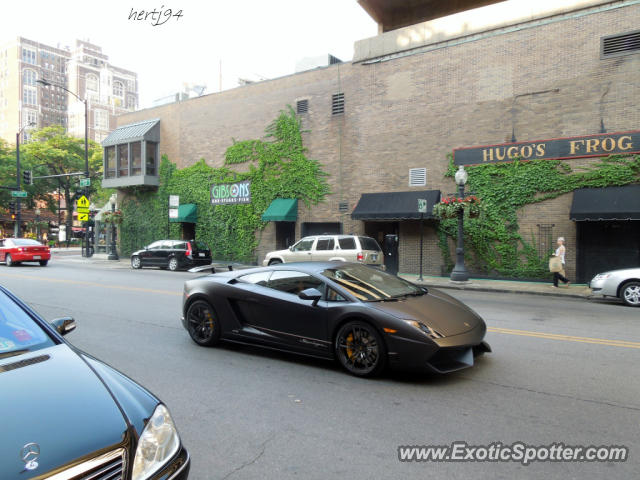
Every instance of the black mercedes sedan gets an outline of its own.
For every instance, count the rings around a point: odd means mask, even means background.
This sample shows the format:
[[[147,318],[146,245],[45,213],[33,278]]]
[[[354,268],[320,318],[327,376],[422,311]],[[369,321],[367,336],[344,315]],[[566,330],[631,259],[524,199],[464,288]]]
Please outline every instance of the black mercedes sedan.
[[[4,288],[0,287],[0,411],[2,415],[0,442],[0,476],[2,480],[46,479],[141,480],[146,479],[187,480],[191,460],[181,441],[169,411],[154,395],[121,373],[65,342],[62,336],[76,328],[75,320],[67,317],[47,323],[39,315]]]
[[[492,351],[484,340],[486,324],[472,309],[450,296],[434,289],[426,289],[384,272],[358,263],[332,262],[306,262],[217,273],[184,282],[182,325],[196,343],[203,346],[214,346],[221,340],[251,344],[329,359],[337,359],[344,369],[357,376],[372,376],[382,371],[387,365],[404,369],[428,370],[445,373],[473,366],[476,355]]]

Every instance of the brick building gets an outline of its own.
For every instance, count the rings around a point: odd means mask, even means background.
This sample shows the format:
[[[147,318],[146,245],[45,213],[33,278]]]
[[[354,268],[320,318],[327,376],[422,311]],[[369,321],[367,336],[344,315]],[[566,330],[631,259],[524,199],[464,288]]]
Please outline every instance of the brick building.
[[[398,233],[400,241],[400,272],[418,271],[419,221],[405,218],[362,218],[354,214],[362,194],[389,192],[454,192],[455,186],[444,174],[448,166],[447,155],[457,148],[514,143],[640,130],[640,0],[605,1],[503,2],[435,19],[422,8],[435,2],[359,1],[380,24],[380,35],[354,43],[354,60],[172,104],[118,116],[119,127],[155,119],[160,152],[183,168],[203,158],[213,166],[221,166],[231,139],[261,138],[266,125],[288,104],[297,108],[305,128],[304,141],[310,157],[318,159],[329,176],[332,193],[323,203],[308,210],[300,203],[295,230],[296,239],[308,233],[327,231],[366,233],[380,240],[385,233]],[[562,234],[568,242],[567,273],[584,281],[598,265],[579,265],[578,256],[587,252],[579,243],[580,227],[570,217],[574,193],[524,207],[519,214],[522,236],[532,235],[542,242]],[[604,239],[609,228],[621,228],[624,233],[625,262],[640,262],[640,222],[616,222],[610,219],[589,235]],[[427,274],[441,274],[444,262],[438,245],[435,220],[425,221],[424,268]],[[279,243],[277,227],[271,222],[264,231],[258,253],[260,258]],[[567,160],[575,170],[598,160],[577,155]],[[143,174],[129,182],[111,180],[116,187],[143,183]],[[461,10],[492,2],[452,2]],[[634,133],[627,151],[640,151],[640,138]],[[604,257],[616,257],[614,244]],[[393,8],[401,9],[403,15],[394,15]]]
[[[38,129],[51,125],[61,125],[67,128],[70,134],[84,138],[84,104],[62,89],[55,86],[43,86],[36,81],[43,80],[64,87],[89,101],[88,135],[91,140],[102,141],[116,125],[115,116],[134,110],[138,105],[137,74],[133,72],[113,65],[102,51],[101,47],[82,40],[76,40],[74,47],[55,47],[25,38],[19,37],[0,45],[0,137],[11,143],[15,142],[16,133],[26,124],[34,123]],[[29,129],[24,129],[22,141],[29,141]]]

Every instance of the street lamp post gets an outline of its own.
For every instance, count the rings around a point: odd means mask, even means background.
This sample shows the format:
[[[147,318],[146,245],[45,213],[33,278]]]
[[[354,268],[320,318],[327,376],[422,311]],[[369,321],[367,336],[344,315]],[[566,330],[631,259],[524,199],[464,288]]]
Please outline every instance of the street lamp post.
[[[464,232],[463,228],[464,214],[464,210],[460,209],[458,213],[458,227],[457,238],[456,259],[456,263],[451,273],[450,278],[452,281],[465,282],[469,280],[469,274],[465,266],[464,259],[464,241],[463,236]],[[465,185],[468,179],[468,173],[464,170],[464,166],[460,165],[458,170],[455,175],[455,180],[458,187],[458,194],[460,198],[464,198],[464,191]]]
[[[109,203],[110,201],[112,215],[110,229],[111,227],[111,238],[109,250],[108,260],[120,260],[117,253],[116,240],[116,229],[114,221],[115,215],[114,217],[116,202],[116,195],[114,194],[110,196]]]
[[[46,80],[40,79],[36,81],[36,82],[44,86],[53,86],[61,89],[74,96],[75,98],[84,103],[84,118],[85,122],[84,143],[84,158],[85,168],[84,170],[85,178],[89,178],[88,148],[88,100],[80,98],[77,94],[69,90],[64,86],[52,83]],[[90,258],[91,254],[89,243],[89,236],[87,235],[88,229],[88,222],[85,231],[85,255]],[[86,196],[87,192],[85,187],[84,193]]]
[[[40,240],[40,216],[41,210],[38,208],[37,207],[34,211],[34,212],[36,216],[36,238],[39,242]]]
[[[20,137],[25,128],[34,126],[36,123],[30,122],[22,127],[16,134],[16,161],[17,183],[17,189],[19,192],[21,188],[20,147]],[[16,213],[15,238],[19,238],[21,231],[21,198],[17,196],[16,203],[17,211]]]

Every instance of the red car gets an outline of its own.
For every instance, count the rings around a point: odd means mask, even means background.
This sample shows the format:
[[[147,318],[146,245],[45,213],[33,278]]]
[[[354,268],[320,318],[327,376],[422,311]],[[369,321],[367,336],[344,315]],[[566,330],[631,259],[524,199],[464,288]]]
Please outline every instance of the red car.
[[[0,262],[4,262],[8,266],[13,266],[22,262],[39,262],[41,266],[46,266],[51,257],[50,249],[35,240],[23,238],[7,238],[0,241]]]

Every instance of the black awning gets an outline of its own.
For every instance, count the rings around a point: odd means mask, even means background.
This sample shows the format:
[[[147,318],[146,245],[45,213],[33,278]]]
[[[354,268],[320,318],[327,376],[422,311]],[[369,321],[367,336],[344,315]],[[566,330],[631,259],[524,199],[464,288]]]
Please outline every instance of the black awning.
[[[592,188],[579,189],[574,191],[573,200],[570,213],[570,219],[576,221],[602,221],[625,220],[640,220],[640,185],[629,185],[620,187]]]
[[[433,218],[432,211],[434,205],[440,201],[440,190],[428,190],[426,191],[391,192],[377,193],[370,193],[362,194],[358,203],[352,213],[351,218],[358,220],[387,220],[420,219],[421,215],[418,210],[418,199],[426,199],[427,203],[427,212],[423,214],[423,218]]]

